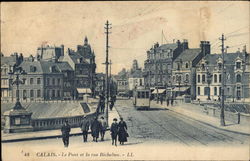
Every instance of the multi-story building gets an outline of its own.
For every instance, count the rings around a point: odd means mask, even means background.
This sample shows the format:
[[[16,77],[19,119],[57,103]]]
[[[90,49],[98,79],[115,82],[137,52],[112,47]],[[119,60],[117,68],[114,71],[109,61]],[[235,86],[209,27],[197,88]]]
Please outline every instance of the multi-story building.
[[[226,101],[250,101],[249,96],[250,98],[249,85],[250,78],[249,71],[250,73],[249,66],[249,53],[246,52],[246,48],[241,52],[239,51],[235,53],[224,53],[225,76],[224,83],[225,81],[225,86],[224,90],[225,96]],[[222,66],[223,60],[221,54],[208,54],[200,61],[196,68],[196,80],[197,84],[196,93],[198,99],[202,101],[209,100],[213,100],[215,101],[220,99],[221,95],[221,85],[223,80],[222,75]]]
[[[158,87],[156,88],[164,87],[165,89],[166,84],[171,78],[172,63],[181,53],[183,51],[188,48],[188,44],[187,40],[185,40],[181,43],[179,40],[175,43],[158,45],[160,44],[156,43],[148,52],[147,50],[147,58],[144,63],[144,71],[143,75],[145,79],[145,85],[148,87]]]
[[[62,62],[44,61],[24,61],[18,66],[25,72],[19,75],[19,79],[22,79],[22,84],[19,85],[19,93],[20,101],[26,101],[49,100],[55,100],[68,99],[71,97],[72,89],[71,81],[73,77],[73,71],[67,62]],[[17,88],[14,84],[11,91],[11,100],[16,100]],[[12,74],[9,74],[10,82],[15,81],[16,77]]]
[[[200,46],[200,48],[196,48],[188,49],[184,50],[173,62],[172,77],[172,81],[167,82],[168,90],[169,91],[173,91],[173,93],[172,93],[174,96],[186,94],[191,96],[192,99],[195,99],[196,95],[196,72],[195,68],[202,58],[208,54],[210,54],[210,43],[207,41],[201,41]]]
[[[19,54],[15,53],[10,56],[4,56],[1,52],[1,100],[6,101],[8,100],[9,101],[12,95],[12,88],[10,80],[10,76],[9,73],[13,72],[15,66],[19,65],[23,60],[23,57],[21,53],[18,57],[18,55]]]
[[[74,79],[74,86],[75,92],[74,90],[73,97],[76,98],[82,98],[84,93],[95,95],[94,90],[95,92],[95,69],[96,71],[95,56],[94,51],[92,51],[91,47],[88,43],[88,39],[85,37],[84,41],[84,45],[78,45],[77,47],[77,51],[70,49],[69,48],[65,55],[59,58],[59,61],[64,61],[68,62],[74,71],[75,74]]]

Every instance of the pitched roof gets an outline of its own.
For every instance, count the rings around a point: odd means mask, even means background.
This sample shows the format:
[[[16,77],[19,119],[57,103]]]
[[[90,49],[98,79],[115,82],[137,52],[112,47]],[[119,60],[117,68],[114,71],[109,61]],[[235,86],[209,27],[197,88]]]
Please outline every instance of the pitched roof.
[[[164,50],[170,49],[175,50],[177,47],[178,49],[178,44],[176,43],[173,43],[169,44],[164,44],[160,46],[159,45],[159,49]]]
[[[76,52],[72,52],[74,53],[70,53],[69,55],[71,59],[72,59],[75,64],[78,64],[79,63],[79,59],[82,58],[83,63],[89,64],[88,63],[85,59],[84,61],[84,57],[78,53]]]
[[[23,70],[27,73],[33,73],[35,72],[30,71],[32,70],[31,66],[35,67],[36,68],[35,73],[40,73],[41,75],[43,72],[43,70],[41,65],[39,61],[24,61],[18,66],[22,67]]]
[[[193,49],[187,49],[182,52],[175,61],[178,61],[180,58],[183,62],[188,61],[193,61],[198,55],[201,51],[201,49],[199,48],[195,48]]]

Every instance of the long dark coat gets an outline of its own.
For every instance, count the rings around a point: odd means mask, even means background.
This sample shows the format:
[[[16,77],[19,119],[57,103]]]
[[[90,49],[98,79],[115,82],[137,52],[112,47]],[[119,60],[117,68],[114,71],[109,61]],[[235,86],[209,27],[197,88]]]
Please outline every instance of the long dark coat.
[[[119,122],[118,127],[119,128],[118,131],[118,140],[121,142],[127,142],[127,126],[125,122],[123,121],[124,122]]]
[[[64,137],[69,137],[69,132],[70,134],[71,129],[69,124],[65,125],[63,125],[61,129],[62,135]]]
[[[99,138],[99,134],[101,127],[101,125],[99,121],[98,120],[94,120],[91,125],[91,133],[93,137],[95,137]]]
[[[88,131],[89,129],[89,121],[85,119],[83,120],[82,121],[80,125],[81,130],[84,131]]]
[[[118,134],[118,130],[119,128],[118,123],[112,123],[111,125],[110,132],[111,130],[111,135],[112,139],[115,139],[116,138]]]

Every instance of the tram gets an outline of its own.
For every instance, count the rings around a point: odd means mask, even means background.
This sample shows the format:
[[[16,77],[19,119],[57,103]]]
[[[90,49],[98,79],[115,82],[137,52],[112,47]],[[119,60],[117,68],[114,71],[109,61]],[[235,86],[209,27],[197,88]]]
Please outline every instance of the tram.
[[[140,110],[144,109],[146,110],[150,109],[150,95],[151,93],[149,89],[135,89],[133,93],[133,102],[135,109]]]

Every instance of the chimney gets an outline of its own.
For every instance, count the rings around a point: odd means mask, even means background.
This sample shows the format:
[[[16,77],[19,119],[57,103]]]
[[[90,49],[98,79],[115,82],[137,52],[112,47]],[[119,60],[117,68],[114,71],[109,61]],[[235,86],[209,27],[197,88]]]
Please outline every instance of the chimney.
[[[203,53],[203,57],[204,56],[208,54],[210,54],[210,42],[208,41],[201,41],[200,44],[201,52]]]
[[[187,49],[188,49],[188,40],[187,39],[183,39],[183,44],[182,42],[183,50],[183,51]]]

